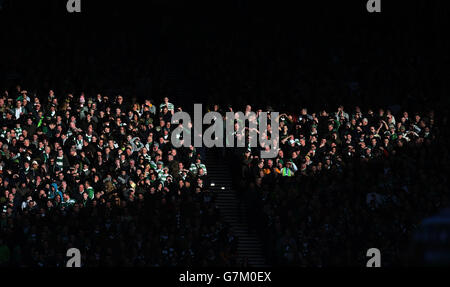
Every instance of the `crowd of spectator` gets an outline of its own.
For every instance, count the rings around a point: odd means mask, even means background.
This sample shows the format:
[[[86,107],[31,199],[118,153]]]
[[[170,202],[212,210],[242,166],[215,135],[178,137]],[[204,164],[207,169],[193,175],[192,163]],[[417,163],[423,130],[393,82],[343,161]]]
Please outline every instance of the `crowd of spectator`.
[[[412,235],[421,220],[449,204],[448,179],[449,166],[448,139],[448,84],[442,80],[449,62],[448,54],[442,53],[448,45],[444,37],[438,37],[438,28],[423,30],[415,26],[398,28],[387,31],[337,23],[335,28],[324,29],[323,33],[295,22],[292,27],[298,28],[298,37],[286,26],[253,19],[256,24],[237,28],[244,32],[232,34],[227,41],[205,38],[204,50],[193,61],[203,65],[191,65],[190,74],[205,80],[200,87],[209,97],[209,103],[222,112],[231,110],[267,111],[269,107],[281,113],[280,124],[281,150],[276,158],[261,161],[259,149],[236,148],[232,153],[225,149],[226,159],[233,157],[232,169],[237,190],[249,207],[248,214],[254,229],[259,232],[269,262],[276,265],[291,265],[314,266],[347,265],[364,266],[367,261],[366,252],[371,247],[379,248],[383,255],[383,265],[406,265]],[[436,31],[435,46],[426,45],[430,30]]]
[[[407,264],[413,234],[422,219],[435,213],[450,203],[447,175],[449,171],[448,132],[448,120],[445,114],[436,115],[433,110],[413,113],[402,110],[393,111],[386,109],[364,111],[358,107],[348,110],[339,105],[336,112],[321,111],[312,112],[304,108],[298,113],[282,113],[279,117],[280,149],[275,159],[260,159],[258,148],[236,148],[230,155],[234,156],[232,164],[235,182],[242,199],[248,202],[248,212],[252,228],[258,231],[264,243],[264,249],[269,262],[276,265],[326,266],[365,266],[367,249],[375,247],[382,250],[384,266]]]
[[[126,101],[119,95],[113,99],[100,95],[89,97],[83,94],[76,96],[69,94],[64,97],[57,97],[52,89],[45,97],[29,93],[18,85],[14,91],[5,91],[0,98],[0,196],[1,216],[0,229],[2,265],[37,266],[62,266],[67,259],[66,252],[71,246],[81,249],[83,266],[167,266],[204,265],[209,266],[234,264],[237,240],[221,217],[215,205],[215,197],[207,188],[207,170],[200,152],[193,147],[176,149],[170,144],[171,118],[175,107],[166,97],[162,103],[157,105],[149,100],[142,103]]]
[[[64,264],[66,250],[71,247],[80,248],[85,266],[114,265],[138,266],[195,265],[235,265],[237,239],[222,220],[208,189],[207,169],[200,148],[174,149],[168,140],[171,128],[170,115],[175,108],[166,98],[161,104],[140,99],[161,99],[166,95],[189,111],[193,102],[216,105],[217,111],[240,110],[248,104],[248,111],[269,106],[280,113],[281,150],[276,158],[260,161],[258,149],[225,149],[225,154],[232,159],[235,183],[242,200],[248,201],[250,222],[261,236],[268,263],[280,265],[323,266],[332,265],[365,265],[367,248],[377,247],[382,250],[383,264],[400,264],[410,236],[421,219],[448,204],[448,83],[442,80],[449,64],[445,9],[440,5],[429,11],[425,4],[402,6],[403,18],[387,13],[377,18],[361,14],[357,4],[351,17],[344,17],[333,8],[289,9],[285,6],[267,5],[267,11],[255,11],[255,6],[245,1],[224,1],[231,4],[222,16],[188,5],[174,14],[141,9],[142,17],[133,12],[131,21],[124,21],[120,13],[124,7],[111,5],[112,18],[102,9],[102,21],[92,12],[92,18],[43,16],[30,7],[25,10],[36,17],[1,17],[0,86],[8,88],[0,96],[0,265],[59,266]],[[418,16],[429,13],[436,21],[425,21]],[[198,12],[198,17],[186,12],[189,6]],[[28,89],[12,87],[18,82]]]

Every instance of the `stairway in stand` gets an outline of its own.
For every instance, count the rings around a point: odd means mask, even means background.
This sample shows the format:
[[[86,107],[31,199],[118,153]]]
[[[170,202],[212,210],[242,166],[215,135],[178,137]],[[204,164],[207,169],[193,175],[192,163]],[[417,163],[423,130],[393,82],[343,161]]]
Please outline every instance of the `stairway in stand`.
[[[248,227],[246,212],[248,206],[244,203],[241,204],[241,208],[239,208],[239,200],[236,193],[232,185],[232,177],[227,164],[214,149],[207,149],[206,154],[206,165],[210,186],[210,190],[217,193],[216,202],[221,214],[226,222],[230,225],[233,231],[234,235],[238,237],[238,265],[247,260],[249,267],[267,267],[262,250],[262,244],[254,231],[252,233]]]

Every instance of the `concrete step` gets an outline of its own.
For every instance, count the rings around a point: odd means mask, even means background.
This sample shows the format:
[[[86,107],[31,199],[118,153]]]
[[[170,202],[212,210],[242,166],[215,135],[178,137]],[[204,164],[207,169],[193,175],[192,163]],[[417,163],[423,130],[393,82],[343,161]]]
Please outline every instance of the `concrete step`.
[[[231,173],[226,164],[213,151],[209,150],[206,153],[206,163],[210,185],[209,189],[216,194],[216,205],[224,219],[230,226],[234,233],[238,238],[238,264],[246,258],[249,265],[255,267],[268,267],[265,260],[262,250],[263,246],[257,235],[249,230],[246,211],[248,206],[242,202],[239,206],[239,200],[236,194],[235,190],[233,190]]]

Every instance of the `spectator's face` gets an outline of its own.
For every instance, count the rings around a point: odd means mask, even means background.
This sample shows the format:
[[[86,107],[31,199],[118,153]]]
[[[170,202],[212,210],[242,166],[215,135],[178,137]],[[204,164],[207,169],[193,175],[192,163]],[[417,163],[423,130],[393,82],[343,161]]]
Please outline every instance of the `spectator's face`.
[[[237,131],[238,131],[239,127],[239,125],[240,124],[236,123],[234,125],[234,130]]]

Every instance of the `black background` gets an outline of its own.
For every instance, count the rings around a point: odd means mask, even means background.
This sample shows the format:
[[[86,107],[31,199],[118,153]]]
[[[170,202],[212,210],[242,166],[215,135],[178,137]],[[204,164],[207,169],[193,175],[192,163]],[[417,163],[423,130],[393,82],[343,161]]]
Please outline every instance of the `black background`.
[[[250,75],[237,69],[236,86],[245,86],[249,77],[260,78],[263,83],[265,72],[272,70],[271,59],[281,59],[292,66],[302,64],[297,60],[300,48],[302,57],[311,63],[310,76],[320,87],[321,75],[327,71],[327,62],[333,54],[345,54],[347,67],[356,65],[360,71],[354,72],[364,89],[371,92],[366,97],[354,96],[337,89],[334,97],[318,91],[309,95],[291,95],[290,100],[307,101],[311,107],[322,107],[335,102],[364,105],[405,103],[401,100],[409,95],[408,104],[419,106],[440,99],[448,89],[445,78],[448,61],[448,44],[449,10],[444,1],[382,1],[382,13],[367,13],[365,0],[345,1],[259,1],[253,0],[203,1],[134,1],[81,0],[82,13],[67,13],[65,0],[50,1],[3,0],[3,9],[0,13],[0,32],[1,86],[10,88],[20,82],[24,88],[46,93],[52,88],[61,94],[69,90],[75,92],[123,94],[125,98],[150,96],[158,101],[167,93],[176,103],[213,102],[210,87],[215,83],[205,84],[204,74],[211,68],[205,65],[203,57],[210,42],[228,47],[229,55],[218,56],[213,64],[219,68],[232,58],[237,63],[245,63],[256,48],[260,52],[259,65]],[[398,66],[420,57],[421,65],[416,68],[429,75],[420,88],[410,88],[401,71],[364,87],[366,66],[383,63],[381,73],[390,73],[392,63]],[[175,70],[185,84],[183,95],[159,90],[161,69]],[[241,105],[245,102],[271,104],[277,101],[275,95],[270,95],[263,101],[257,93],[248,96],[232,92],[227,100]],[[276,80],[275,84],[288,88],[296,84],[294,79]],[[420,78],[421,71],[416,71],[413,77]],[[289,109],[289,105],[281,104],[281,109]],[[151,78],[151,84],[144,79]]]
[[[3,8],[0,12],[0,87],[9,88],[20,82],[26,88],[44,92],[49,88],[77,90],[122,92],[125,96],[142,95],[150,91],[155,98],[162,96],[153,85],[137,88],[136,77],[151,75],[155,83],[158,73],[152,64],[156,61],[168,66],[173,64],[182,72],[189,66],[199,64],[199,70],[203,69],[199,60],[205,47],[205,39],[214,39],[219,43],[229,43],[230,39],[240,39],[234,42],[232,49],[242,52],[244,62],[246,53],[251,53],[253,44],[264,48],[268,59],[275,56],[289,57],[295,54],[296,47],[304,46],[308,57],[314,58],[319,67],[329,47],[342,48],[357,62],[366,55],[371,55],[369,64],[381,61],[395,61],[399,55],[420,55],[428,63],[433,76],[427,86],[446,85],[449,41],[448,37],[449,11],[444,1],[382,1],[382,12],[369,14],[365,9],[366,1],[314,1],[290,3],[249,0],[207,1],[128,1],[82,0],[82,13],[67,13],[65,0],[45,1],[3,0]],[[315,282],[327,279],[334,284],[337,280],[350,283],[354,280],[351,274],[338,271],[325,278],[314,272],[286,269],[274,271],[276,282],[301,281],[307,277]],[[186,81],[192,84],[188,99],[176,98],[177,102],[207,101],[209,96],[203,89],[203,78],[191,74]],[[156,283],[157,278],[175,284],[176,270],[152,272],[145,271],[146,283]],[[360,283],[364,284],[377,278],[381,280],[380,273],[368,273]],[[62,74],[70,78],[70,88],[58,82],[59,78],[53,76]],[[112,276],[95,272],[99,280],[116,279]],[[28,277],[35,283],[43,273],[33,273]],[[134,75],[123,70],[124,66],[137,67]],[[417,93],[412,100],[419,104],[424,100]],[[64,271],[61,279],[78,275]],[[128,278],[144,274],[135,269]],[[432,94],[430,99],[440,99],[444,94]],[[220,58],[216,65],[225,64],[226,58]],[[410,275],[401,274],[401,281],[406,280]],[[231,100],[240,95],[230,95]]]

